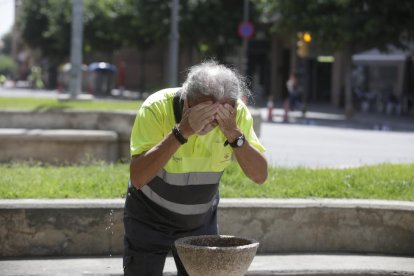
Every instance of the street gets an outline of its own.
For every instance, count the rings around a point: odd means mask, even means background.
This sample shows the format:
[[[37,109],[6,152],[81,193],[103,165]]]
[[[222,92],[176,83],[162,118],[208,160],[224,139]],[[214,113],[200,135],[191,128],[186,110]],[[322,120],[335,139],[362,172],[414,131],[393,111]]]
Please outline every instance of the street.
[[[407,163],[414,162],[414,132],[398,132],[352,129],[317,126],[282,124],[263,122],[261,128],[261,135],[260,139],[266,148],[266,155],[268,159],[269,165],[293,167],[297,166],[316,167],[337,167],[341,168],[358,166],[367,164],[390,163]]]

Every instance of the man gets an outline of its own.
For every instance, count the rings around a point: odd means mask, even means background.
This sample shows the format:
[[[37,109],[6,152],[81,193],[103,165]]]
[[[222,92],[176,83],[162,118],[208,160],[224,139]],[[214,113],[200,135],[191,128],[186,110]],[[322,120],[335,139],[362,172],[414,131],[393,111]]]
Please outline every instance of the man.
[[[250,179],[259,184],[263,183],[267,177],[267,163],[262,154],[264,149],[254,132],[252,118],[246,106],[240,99],[248,90],[239,76],[232,70],[215,62],[206,62],[191,68],[182,88],[166,89],[153,94],[145,101],[139,110],[131,133],[131,148],[130,181],[125,206],[124,223],[125,229],[124,275],[162,275],[166,256],[171,249],[180,275],[187,275],[173,246],[174,241],[180,237],[198,235],[214,235],[218,234],[217,223],[217,206],[219,201],[218,186],[223,171],[230,164],[232,153],[244,172]]]

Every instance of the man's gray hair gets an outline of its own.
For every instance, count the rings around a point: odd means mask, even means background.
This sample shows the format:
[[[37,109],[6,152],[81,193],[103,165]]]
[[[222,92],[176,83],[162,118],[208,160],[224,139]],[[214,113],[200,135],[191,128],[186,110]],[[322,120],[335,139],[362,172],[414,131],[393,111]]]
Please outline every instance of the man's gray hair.
[[[242,76],[233,69],[227,67],[214,61],[207,61],[194,66],[189,69],[187,78],[183,85],[181,98],[187,98],[194,99],[202,95],[214,96],[216,99],[220,99],[224,97],[236,100],[244,96],[250,97],[250,92]]]

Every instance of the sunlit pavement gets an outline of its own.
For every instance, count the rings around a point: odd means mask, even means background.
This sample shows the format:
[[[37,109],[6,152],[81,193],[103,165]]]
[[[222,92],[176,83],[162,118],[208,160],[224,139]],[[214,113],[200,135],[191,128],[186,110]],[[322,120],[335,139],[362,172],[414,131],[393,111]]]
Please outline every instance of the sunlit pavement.
[[[414,162],[414,132],[389,132],[354,129],[347,129],[330,127],[293,125],[263,123],[261,127],[262,129],[261,140],[267,150],[266,155],[271,165],[280,166],[335,167],[351,167],[368,164],[389,163],[405,163]]]
[[[370,114],[356,114],[361,119],[346,120],[342,114],[322,112],[308,112],[303,119],[301,112],[290,113],[290,123],[282,123],[283,110],[274,108],[273,115],[273,122],[268,122],[266,116],[267,109],[261,109],[264,121],[261,126],[261,140],[267,150],[266,155],[271,165],[293,167],[297,166],[316,167],[331,167],[344,168],[370,164],[389,163],[409,163],[414,161],[414,118],[405,118],[399,119],[393,118],[389,119],[383,116],[374,116]]]

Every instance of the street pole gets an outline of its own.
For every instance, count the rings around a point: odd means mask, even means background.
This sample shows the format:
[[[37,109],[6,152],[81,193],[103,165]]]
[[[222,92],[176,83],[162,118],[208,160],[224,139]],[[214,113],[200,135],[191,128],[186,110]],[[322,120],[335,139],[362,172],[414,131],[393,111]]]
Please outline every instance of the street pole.
[[[245,76],[247,76],[248,58],[248,38],[246,37],[244,37],[242,41],[242,71]],[[247,22],[249,19],[249,0],[244,0],[243,17],[243,22]]]
[[[178,66],[179,44],[178,18],[179,4],[179,0],[171,0],[171,22],[170,26],[169,47],[169,53],[168,76],[168,82],[171,87],[176,87],[178,82],[177,80],[178,74]]]
[[[17,24],[17,18],[21,17],[20,16],[21,5],[21,1],[19,0],[15,0],[14,15],[13,29],[12,36],[12,59],[13,57],[14,61],[18,61],[18,44],[19,36]]]
[[[71,46],[71,60],[70,83],[70,98],[75,99],[82,91],[82,74],[81,70],[82,62],[83,28],[83,0],[72,0],[72,23]]]

